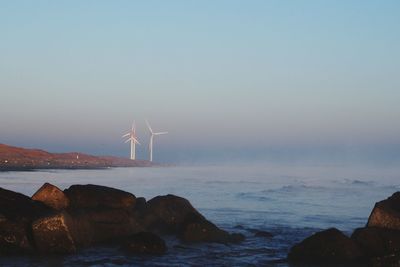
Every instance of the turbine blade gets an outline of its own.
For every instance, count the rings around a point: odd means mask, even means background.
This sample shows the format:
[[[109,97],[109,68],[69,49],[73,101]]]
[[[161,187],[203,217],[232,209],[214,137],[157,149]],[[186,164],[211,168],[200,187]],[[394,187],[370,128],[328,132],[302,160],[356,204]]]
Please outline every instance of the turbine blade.
[[[131,138],[128,139],[124,142],[127,143],[132,140],[131,139]]]
[[[159,135],[168,134],[168,132],[157,132],[159,133],[154,133],[154,135]]]
[[[121,137],[126,137],[130,135],[130,133],[126,133],[128,134],[125,134]]]
[[[136,144],[141,145],[139,141],[135,138],[133,139]]]
[[[153,135],[153,131],[148,121],[146,119],[145,121],[147,126],[151,134],[152,133]]]

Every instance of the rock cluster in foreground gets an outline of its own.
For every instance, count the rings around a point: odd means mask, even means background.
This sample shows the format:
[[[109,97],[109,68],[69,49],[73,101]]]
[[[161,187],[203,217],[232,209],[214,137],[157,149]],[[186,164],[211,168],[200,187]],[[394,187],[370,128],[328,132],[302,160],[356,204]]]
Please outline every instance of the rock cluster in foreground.
[[[354,263],[360,263],[368,266],[391,267],[400,266],[400,192],[396,192],[392,196],[385,200],[376,203],[369,217],[366,227],[356,229],[350,237],[345,235],[337,229],[333,228],[318,232],[292,247],[288,256],[289,261],[294,262],[322,264],[333,263],[343,264]]]
[[[45,183],[31,198],[19,193],[0,188],[0,254],[45,253],[72,253],[81,248],[99,244],[120,244],[122,250],[132,253],[147,254],[164,254],[167,249],[165,242],[157,235],[172,234],[186,242],[217,242],[221,243],[240,242],[245,238],[239,234],[231,234],[219,228],[204,217],[185,199],[174,195],[158,196],[148,201],[125,191],[97,185],[74,185],[63,191],[53,185]]]

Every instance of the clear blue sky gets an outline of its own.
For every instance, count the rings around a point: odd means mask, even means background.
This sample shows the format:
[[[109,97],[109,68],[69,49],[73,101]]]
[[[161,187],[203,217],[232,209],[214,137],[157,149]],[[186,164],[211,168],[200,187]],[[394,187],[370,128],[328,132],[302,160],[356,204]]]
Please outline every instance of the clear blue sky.
[[[329,146],[365,146],[400,147],[400,1],[199,1],[9,1],[0,1],[0,143],[43,148],[53,151],[79,150],[84,152],[102,154],[128,155],[129,147],[122,143],[120,137],[129,127],[133,119],[137,121],[143,150],[148,142],[143,119],[147,117],[156,129],[168,130],[171,134],[158,138],[155,145],[162,154],[184,151],[221,151],[233,148],[262,149],[270,147]]]

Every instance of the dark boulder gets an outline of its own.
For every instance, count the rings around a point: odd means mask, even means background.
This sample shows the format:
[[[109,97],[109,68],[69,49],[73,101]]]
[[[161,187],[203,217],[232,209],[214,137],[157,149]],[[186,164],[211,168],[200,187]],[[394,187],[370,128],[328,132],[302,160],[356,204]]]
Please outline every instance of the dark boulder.
[[[32,238],[30,228],[31,222],[37,218],[44,215],[48,214],[53,211],[46,206],[39,202],[34,201],[30,198],[22,194],[1,188],[0,189],[0,253],[4,254],[21,253],[32,252],[33,248],[31,240]]]
[[[41,202],[50,207],[56,210],[62,210],[67,208],[69,204],[69,200],[64,193],[64,192],[57,187],[51,184],[47,183],[45,183],[32,197],[32,199]]]
[[[367,255],[370,257],[375,256],[380,256],[389,255],[395,253],[400,253],[400,230],[395,230],[372,227],[365,228],[360,228],[355,230],[351,237],[359,246],[363,251]]]
[[[363,255],[361,250],[354,241],[335,228],[330,228],[330,229],[318,232],[292,247],[288,256],[289,261],[293,262],[314,263],[348,263],[357,261],[361,259]]]
[[[163,233],[169,233],[176,234],[183,240],[189,242],[218,242],[222,243],[235,242],[239,242],[243,240],[244,236],[240,234],[231,234],[219,228],[210,222],[193,207],[187,199],[173,195],[168,195],[164,196],[158,196],[152,199],[147,202],[145,216],[143,222],[143,224],[148,230]]]
[[[193,216],[197,216],[204,219],[204,217],[191,205],[189,201],[181,197],[173,195],[168,195],[164,196],[158,196],[148,201],[147,204],[144,221],[144,225],[150,230],[155,231],[171,233],[178,233],[181,229],[184,222],[186,222],[188,217]]]
[[[376,203],[370,215],[368,220],[367,227],[377,227],[391,229],[400,230],[400,192],[395,192],[392,196],[385,200]]]
[[[158,236],[152,233],[148,232],[142,232],[129,236],[122,246],[122,249],[130,253],[141,254],[153,254],[160,255],[166,253],[167,247],[164,240]]]
[[[35,243],[37,249],[42,253],[71,253],[76,251],[76,247],[74,239],[75,234],[74,232],[74,228],[72,220],[68,214],[64,212],[41,218],[33,222],[32,226],[32,230]]]
[[[136,198],[133,194],[120,190],[108,187],[96,185],[92,185],[73,185],[68,188],[64,192],[67,196],[70,202],[71,209],[107,208],[122,208],[131,209],[135,206]]]
[[[1,188],[0,189],[0,214],[1,214],[8,219],[13,220],[28,220],[28,221],[41,216],[44,214],[48,213],[52,210],[43,204],[35,201],[28,197],[22,194]]]

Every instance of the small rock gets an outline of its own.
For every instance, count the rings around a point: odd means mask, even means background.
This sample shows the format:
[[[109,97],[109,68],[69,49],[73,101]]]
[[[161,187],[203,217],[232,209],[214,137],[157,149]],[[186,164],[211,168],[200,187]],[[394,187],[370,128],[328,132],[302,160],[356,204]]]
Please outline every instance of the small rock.
[[[158,255],[165,254],[167,250],[167,245],[166,247],[165,241],[158,236],[152,233],[148,232],[141,232],[136,234],[129,236],[126,241],[122,247],[122,249],[128,252],[138,254],[154,254]]]
[[[362,258],[363,254],[357,244],[351,239],[335,228],[330,228],[330,229],[315,233],[315,234],[307,238],[298,244],[292,247],[287,258],[292,262],[315,263],[349,263],[357,261]]]
[[[73,185],[64,191],[70,201],[71,208],[79,208],[83,209],[94,208],[102,208],[106,207],[111,208],[122,208],[131,209],[135,206],[136,198],[133,194],[120,190],[108,187],[96,185],[92,185]]]
[[[62,210],[67,208],[69,204],[69,200],[66,196],[63,191],[62,191],[57,187],[51,184],[47,183],[45,183],[32,197],[33,200],[39,201],[52,208],[56,210]]]
[[[76,251],[76,246],[75,246],[72,220],[68,214],[64,212],[42,218],[41,218],[33,222],[32,226],[32,230],[35,243],[38,250],[43,253],[71,253]]]

